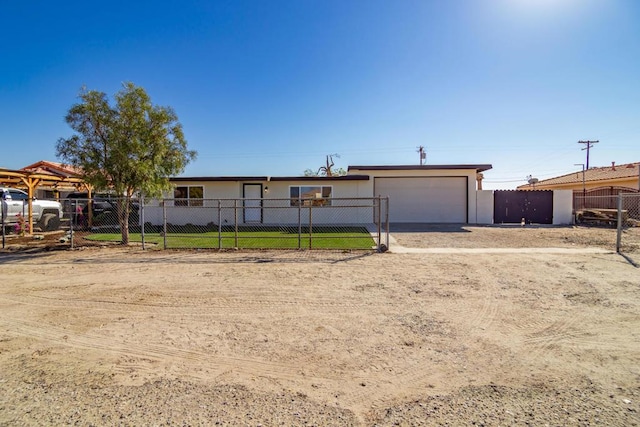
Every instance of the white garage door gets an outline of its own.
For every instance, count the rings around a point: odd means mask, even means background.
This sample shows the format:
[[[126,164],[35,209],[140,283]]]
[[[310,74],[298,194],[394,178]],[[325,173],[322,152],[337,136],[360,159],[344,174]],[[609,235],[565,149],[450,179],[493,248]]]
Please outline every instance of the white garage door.
[[[468,207],[467,192],[467,177],[399,177],[395,178],[375,178],[375,195],[389,196],[389,222],[442,223],[466,223]]]

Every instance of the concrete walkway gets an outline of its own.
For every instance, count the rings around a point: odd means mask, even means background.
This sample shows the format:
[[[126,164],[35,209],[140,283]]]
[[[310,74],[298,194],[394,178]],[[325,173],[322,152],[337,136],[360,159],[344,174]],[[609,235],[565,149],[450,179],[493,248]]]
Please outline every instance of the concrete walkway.
[[[544,254],[610,254],[615,251],[594,247],[572,248],[480,248],[409,248],[391,244],[388,252],[401,254],[533,254],[537,253]]]

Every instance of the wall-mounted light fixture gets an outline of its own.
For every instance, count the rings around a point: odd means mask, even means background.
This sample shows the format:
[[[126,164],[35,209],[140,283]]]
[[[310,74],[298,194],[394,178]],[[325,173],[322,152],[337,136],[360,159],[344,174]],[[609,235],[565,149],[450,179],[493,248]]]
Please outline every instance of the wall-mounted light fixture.
[[[267,193],[269,192],[269,187],[267,186],[264,187],[264,192]]]

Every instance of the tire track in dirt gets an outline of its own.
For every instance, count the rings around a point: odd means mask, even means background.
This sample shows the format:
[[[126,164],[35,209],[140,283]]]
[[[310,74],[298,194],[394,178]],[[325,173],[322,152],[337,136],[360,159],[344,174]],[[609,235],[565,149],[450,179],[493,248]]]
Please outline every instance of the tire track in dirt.
[[[221,373],[229,370],[257,376],[268,376],[290,380],[310,380],[339,383],[343,377],[323,373],[321,376],[313,375],[299,375],[300,367],[257,359],[226,356],[210,354],[200,351],[179,348],[156,344],[141,345],[134,342],[122,342],[109,337],[89,333],[75,334],[69,330],[62,328],[31,321],[19,320],[2,317],[0,324],[8,334],[31,338],[56,345],[108,353],[122,357],[126,360],[138,359],[148,361],[163,362],[169,360],[182,362],[199,366],[215,367],[216,372]]]
[[[371,384],[373,387],[363,386],[341,396],[341,400],[351,407],[357,407],[361,410],[367,410],[388,405],[389,395],[387,387],[390,387],[403,390],[403,394],[424,394],[426,390],[432,389],[434,383],[445,384],[453,366],[436,371],[425,367],[425,359],[409,359],[405,358],[397,364],[403,367],[402,371],[398,372],[393,369],[395,365],[385,361],[379,365],[373,365],[358,377],[366,378],[364,384]],[[483,295],[478,307],[469,305],[464,307],[464,313],[468,313],[472,308],[477,307],[473,312],[464,319],[466,333],[455,338],[461,349],[468,342],[473,340],[477,331],[490,329],[495,321],[500,311],[495,296],[495,285]],[[450,354],[447,358],[449,362],[454,364],[458,362]]]
[[[348,313],[356,308],[361,309],[363,305],[344,300],[340,301],[331,298],[317,299],[271,299],[267,298],[259,299],[245,299],[241,297],[227,298],[217,298],[213,301],[209,298],[197,300],[189,298],[184,302],[176,302],[176,298],[160,298],[153,302],[128,301],[103,299],[83,299],[60,296],[14,295],[10,296],[2,295],[0,299],[9,303],[31,305],[43,308],[78,309],[98,310],[121,313],[146,314],[192,317],[211,316],[213,311],[219,316],[227,311],[233,314],[243,312],[254,313],[261,308],[270,312],[279,307],[303,307],[317,309],[323,313]],[[394,304],[378,303],[380,304],[366,304],[367,309],[379,311]],[[148,298],[148,294],[140,293],[137,299]],[[134,294],[128,294],[132,299],[136,299]],[[200,301],[206,301],[205,305]]]
[[[371,365],[371,369],[363,371],[346,373],[348,387],[345,387],[345,372],[314,366],[310,372],[305,366],[274,362],[258,359],[226,356],[211,354],[201,351],[151,343],[143,345],[93,333],[75,333],[71,330],[38,322],[14,319],[0,316],[0,328],[5,329],[7,334],[36,339],[50,344],[111,354],[117,358],[113,367],[114,372],[128,376],[133,374],[140,379],[148,375],[157,375],[159,366],[163,364],[173,365],[182,363],[188,367],[181,368],[181,376],[192,376],[198,378],[198,371],[209,371],[208,376],[217,376],[227,375],[231,372],[253,376],[293,382],[320,383],[332,394],[337,393],[341,405],[355,409],[368,410],[372,407],[381,407],[388,402],[388,387],[402,388],[415,393],[425,390],[435,377],[440,377],[437,381],[444,381],[444,373],[439,374],[421,369],[419,361],[412,362],[402,373],[393,371],[393,366],[386,362]]]

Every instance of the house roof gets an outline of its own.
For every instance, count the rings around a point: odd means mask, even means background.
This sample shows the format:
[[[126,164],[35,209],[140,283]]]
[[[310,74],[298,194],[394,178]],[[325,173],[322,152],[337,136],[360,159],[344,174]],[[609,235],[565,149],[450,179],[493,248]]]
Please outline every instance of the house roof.
[[[208,177],[174,177],[170,178],[170,181],[175,182],[193,182],[197,181],[210,182],[221,182],[230,181],[234,182],[243,181],[258,181],[262,182],[267,181],[365,181],[371,178],[367,175],[345,175],[341,176],[333,176],[329,177],[323,176],[283,176],[279,177],[271,176],[230,176]]]
[[[603,181],[621,179],[634,177],[638,176],[638,169],[640,162],[617,165],[613,164],[611,166],[590,168],[584,171],[584,182]],[[537,186],[548,185],[579,184],[583,182],[582,170],[549,179],[541,180],[536,184]],[[530,187],[526,184],[518,187]]]
[[[56,162],[42,160],[32,164],[21,168],[22,171],[27,171],[33,173],[37,173],[46,175],[50,175],[67,178],[70,177],[76,177],[81,175],[81,171],[78,169],[71,166]]]
[[[447,165],[384,165],[362,166],[349,166],[347,170],[421,170],[444,170],[467,169],[472,169],[481,172],[492,169],[492,164],[449,164]]]
[[[79,176],[69,170],[65,170],[62,165],[51,162],[42,161],[18,170],[13,170],[4,168],[0,168],[0,184],[4,185],[15,186],[22,188],[26,186],[31,189],[38,187],[52,187],[60,189],[65,188],[76,188],[85,184]],[[54,165],[50,170],[48,164]]]

